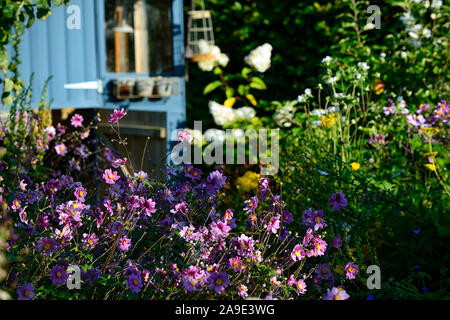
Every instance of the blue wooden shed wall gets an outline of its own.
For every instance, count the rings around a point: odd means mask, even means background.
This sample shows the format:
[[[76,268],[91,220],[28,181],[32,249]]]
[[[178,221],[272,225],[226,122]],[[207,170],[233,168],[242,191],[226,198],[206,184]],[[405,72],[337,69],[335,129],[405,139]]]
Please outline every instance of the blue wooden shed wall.
[[[112,79],[122,77],[137,77],[150,76],[146,74],[107,74],[106,69],[106,57],[104,7],[104,0],[72,0],[70,4],[78,6],[81,10],[81,29],[69,29],[66,25],[67,18],[71,15],[66,11],[68,6],[53,8],[53,13],[46,21],[36,21],[34,25],[25,32],[20,48],[20,55],[22,62],[19,68],[23,80],[27,81],[34,71],[33,92],[33,102],[37,105],[42,87],[45,81],[49,76],[53,76],[48,89],[48,97],[54,99],[52,108],[56,109],[67,108],[111,108],[124,107],[130,110],[166,112],[168,139],[173,130],[185,125],[186,111],[185,95],[184,62],[183,0],[172,0],[172,21],[174,70],[172,74],[164,74],[168,76],[176,76],[179,80],[179,95],[155,100],[143,99],[136,101],[123,100],[115,101],[110,98],[107,86]],[[70,90],[64,88],[64,84],[92,81],[101,80],[103,85],[103,92],[99,93],[95,90]]]
[[[73,0],[70,4],[79,6],[81,10],[81,29],[68,29],[65,22],[69,16],[66,12],[66,6],[53,8],[53,14],[45,21],[36,21],[34,25],[25,32],[19,50],[22,62],[19,68],[22,79],[27,81],[33,71],[34,73],[33,89],[34,95],[33,102],[39,102],[39,94],[46,79],[50,76],[54,76],[49,84],[48,96],[54,99],[53,108],[59,108],[74,107],[79,108],[102,107],[102,97],[94,90],[68,90],[64,88],[64,84],[96,80],[100,78],[98,66],[102,59],[101,54],[97,49],[96,28],[96,14],[95,1],[89,0]]]

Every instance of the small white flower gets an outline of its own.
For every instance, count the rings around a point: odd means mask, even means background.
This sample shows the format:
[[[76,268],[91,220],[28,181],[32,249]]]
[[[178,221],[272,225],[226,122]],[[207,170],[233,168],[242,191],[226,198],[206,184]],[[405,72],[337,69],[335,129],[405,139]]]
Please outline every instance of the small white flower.
[[[376,26],[376,25],[372,23],[368,23],[364,26],[364,30],[371,30],[375,28]]]
[[[306,96],[313,97],[312,92],[310,88],[306,88],[308,89],[305,89],[304,93]]]
[[[330,77],[327,81],[328,84],[333,84],[337,81],[337,77],[333,76],[335,77]]]
[[[329,65],[330,61],[331,63],[332,58],[329,56],[325,56],[327,57],[323,58],[321,62],[326,65]]]
[[[307,98],[305,94],[302,94],[298,96],[297,99],[298,102],[301,103],[307,102]]]
[[[431,7],[434,9],[439,10],[441,7],[443,3],[442,0],[432,0]]]
[[[327,110],[329,114],[330,113],[339,112],[340,110],[340,108],[339,107],[331,106],[333,107],[329,107]]]
[[[423,36],[426,38],[430,38],[432,34],[430,30],[428,28],[424,28],[422,32]]]
[[[358,67],[365,71],[368,71],[370,68],[370,66],[365,62],[358,62]]]

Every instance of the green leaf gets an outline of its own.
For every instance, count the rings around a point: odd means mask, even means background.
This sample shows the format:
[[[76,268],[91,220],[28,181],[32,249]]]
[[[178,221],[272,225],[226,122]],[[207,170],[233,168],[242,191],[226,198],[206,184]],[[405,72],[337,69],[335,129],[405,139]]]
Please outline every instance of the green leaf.
[[[7,50],[3,49],[0,49],[0,69],[4,72],[6,73],[7,72],[8,64],[8,54]]]
[[[229,98],[233,97],[234,95],[235,90],[233,88],[229,87],[227,87],[225,91],[226,97]]]
[[[36,6],[40,9],[49,9],[49,4],[48,0],[36,0]]]
[[[254,89],[260,90],[264,90],[268,88],[267,87],[262,79],[261,79],[257,77],[252,77],[249,86]]]
[[[205,95],[211,92],[216,89],[222,85],[222,82],[220,80],[216,80],[216,81],[209,83],[204,89],[203,94]]]
[[[13,4],[8,4],[3,7],[2,12],[4,16],[5,17],[11,19],[15,14],[16,10],[16,6]]]
[[[249,75],[252,71],[253,70],[247,67],[244,67],[241,72],[242,77],[246,79],[247,79]]]
[[[52,0],[53,5],[55,6],[59,6],[63,4],[64,4],[65,1],[63,0]]]
[[[217,66],[217,67],[214,68],[213,73],[216,75],[222,74],[222,70],[221,68]]]
[[[11,93],[9,92],[4,92],[2,95],[2,103],[4,106],[8,106],[11,105],[13,101],[13,97]]]
[[[10,92],[13,88],[14,82],[9,78],[5,78],[4,83],[4,92]]]
[[[248,93],[248,86],[244,85],[242,85],[242,84],[238,86],[238,91],[239,95],[244,96]]]

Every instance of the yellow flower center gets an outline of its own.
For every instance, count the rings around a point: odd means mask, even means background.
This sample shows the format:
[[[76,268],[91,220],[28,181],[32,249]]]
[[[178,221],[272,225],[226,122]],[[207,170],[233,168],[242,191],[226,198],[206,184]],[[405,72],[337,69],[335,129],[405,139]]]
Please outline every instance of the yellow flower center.
[[[219,278],[217,279],[216,280],[216,285],[221,285],[222,284],[222,280]]]

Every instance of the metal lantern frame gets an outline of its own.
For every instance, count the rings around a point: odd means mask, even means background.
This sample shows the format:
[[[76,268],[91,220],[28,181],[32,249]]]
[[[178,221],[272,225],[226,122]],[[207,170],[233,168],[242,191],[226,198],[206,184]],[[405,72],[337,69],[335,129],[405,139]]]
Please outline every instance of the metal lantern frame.
[[[185,57],[192,60],[194,62],[209,60],[214,60],[214,56],[206,54],[201,54],[199,48],[199,41],[204,40],[212,47],[215,43],[212,20],[210,11],[205,9],[204,1],[201,0],[199,9],[197,10],[196,1],[192,0],[191,5],[191,9],[188,13],[187,36],[187,41]]]

